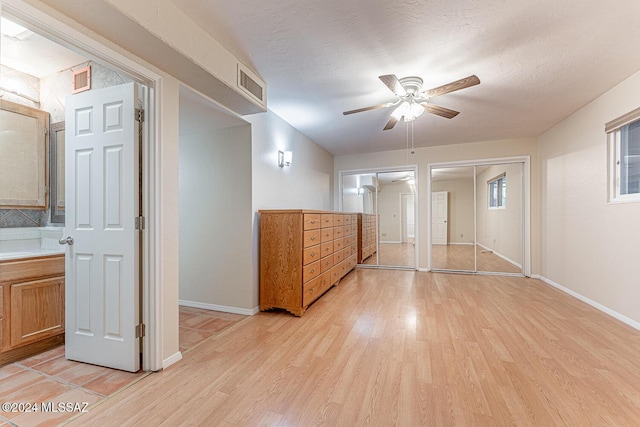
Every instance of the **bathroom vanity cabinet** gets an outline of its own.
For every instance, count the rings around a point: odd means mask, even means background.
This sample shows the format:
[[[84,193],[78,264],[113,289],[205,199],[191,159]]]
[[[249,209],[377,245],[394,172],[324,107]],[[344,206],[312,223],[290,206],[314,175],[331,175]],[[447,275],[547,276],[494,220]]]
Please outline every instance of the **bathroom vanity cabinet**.
[[[0,365],[14,361],[39,352],[64,342],[64,255],[47,256],[4,260],[0,262]]]
[[[357,260],[357,215],[339,212],[302,210],[261,210],[260,263],[260,310],[280,308],[300,317],[310,305],[356,266]]]

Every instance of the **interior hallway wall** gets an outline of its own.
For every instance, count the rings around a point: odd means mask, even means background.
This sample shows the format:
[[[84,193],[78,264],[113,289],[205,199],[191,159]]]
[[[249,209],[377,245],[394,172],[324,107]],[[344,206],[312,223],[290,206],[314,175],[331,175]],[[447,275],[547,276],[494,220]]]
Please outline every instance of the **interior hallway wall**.
[[[244,125],[180,136],[180,188],[179,220],[180,234],[180,300],[203,305],[207,308],[241,313],[250,312],[252,308],[251,269],[251,223],[252,219],[251,180],[251,125]]]
[[[259,304],[259,218],[257,211],[261,209],[310,209],[333,210],[333,156],[271,111],[269,112],[243,116],[252,126],[252,183],[253,247],[251,254],[253,262],[253,306],[257,308]],[[291,166],[281,168],[277,164],[278,151],[292,151],[293,157]]]
[[[541,166],[541,274],[548,279],[636,322],[636,327],[640,327],[640,288],[638,284],[638,243],[640,239],[640,203],[609,204],[607,200],[608,170],[607,139],[604,124],[639,107],[640,71],[602,95],[539,137]]]

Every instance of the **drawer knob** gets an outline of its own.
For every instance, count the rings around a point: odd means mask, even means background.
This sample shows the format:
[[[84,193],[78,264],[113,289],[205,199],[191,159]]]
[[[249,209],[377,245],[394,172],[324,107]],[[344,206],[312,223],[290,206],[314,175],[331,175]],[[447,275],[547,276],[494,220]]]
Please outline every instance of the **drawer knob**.
[[[313,269],[309,272],[314,273],[315,271],[315,269]]]
[[[310,255],[311,257],[315,257],[315,253],[311,253]]]
[[[314,235],[313,237],[310,238],[311,241],[314,241],[316,239]]]

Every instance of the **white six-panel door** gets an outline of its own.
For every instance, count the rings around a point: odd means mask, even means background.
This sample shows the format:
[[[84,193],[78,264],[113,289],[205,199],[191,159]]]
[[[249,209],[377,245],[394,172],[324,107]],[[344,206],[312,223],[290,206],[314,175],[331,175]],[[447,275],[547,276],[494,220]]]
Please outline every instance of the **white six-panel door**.
[[[65,158],[66,212],[65,235],[73,239],[73,243],[66,248],[66,312],[66,358],[73,360],[135,372],[140,368],[140,348],[135,329],[139,322],[138,252],[139,248],[139,232],[135,227],[135,219],[138,215],[138,125],[135,119],[136,86],[133,82],[125,85],[75,94],[66,99],[66,149]]]
[[[445,192],[432,192],[432,244],[442,245],[446,245],[448,241],[447,216],[448,218],[448,192],[444,191]]]

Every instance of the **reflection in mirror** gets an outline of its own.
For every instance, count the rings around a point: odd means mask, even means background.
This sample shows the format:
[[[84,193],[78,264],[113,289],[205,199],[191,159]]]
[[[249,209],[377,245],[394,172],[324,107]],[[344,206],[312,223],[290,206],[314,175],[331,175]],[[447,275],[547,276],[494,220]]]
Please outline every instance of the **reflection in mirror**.
[[[432,195],[431,226],[431,261],[432,269],[470,272],[521,273],[523,256],[523,163],[501,164],[434,168],[431,172],[431,191]]]
[[[520,273],[522,269],[523,251],[523,163],[512,163],[510,164],[500,164],[478,167],[476,180],[477,196],[476,203],[477,221],[477,271],[489,272]]]
[[[412,169],[407,171],[370,173],[343,175],[342,182],[342,209],[346,212],[357,212],[362,214],[360,218],[362,255],[359,260],[360,264],[375,266],[385,266],[415,268],[415,173]]]
[[[401,267],[413,267],[415,263],[415,217],[414,200],[415,178],[413,171],[401,171],[397,172],[382,172],[377,174],[378,184],[378,222],[379,228],[378,265]]]
[[[47,112],[15,103],[0,99],[0,183],[0,206],[16,208],[46,208],[46,190],[48,182],[47,175],[46,157],[49,117]]]
[[[64,148],[65,150],[65,121],[51,124],[50,129],[50,180],[51,192],[50,196],[51,216],[51,223],[65,223],[65,217],[64,206],[65,200],[65,193],[64,189],[65,177],[64,161],[65,157]]]
[[[466,167],[449,167],[432,169],[431,174],[432,208],[431,222],[432,238],[432,269],[467,271],[475,271],[474,198],[474,165]]]

